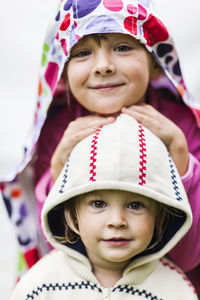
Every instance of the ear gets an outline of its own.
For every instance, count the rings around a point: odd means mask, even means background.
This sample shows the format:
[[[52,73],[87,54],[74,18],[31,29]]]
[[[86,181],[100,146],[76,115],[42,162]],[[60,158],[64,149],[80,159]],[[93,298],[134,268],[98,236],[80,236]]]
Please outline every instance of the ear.
[[[162,71],[162,69],[159,64],[154,60],[156,59],[153,59],[151,66],[150,74],[150,78],[153,79],[154,79],[158,78]]]

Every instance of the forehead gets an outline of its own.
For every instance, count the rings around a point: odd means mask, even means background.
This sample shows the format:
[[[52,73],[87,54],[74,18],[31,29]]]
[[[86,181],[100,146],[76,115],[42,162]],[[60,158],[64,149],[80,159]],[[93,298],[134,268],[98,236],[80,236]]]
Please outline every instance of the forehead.
[[[135,193],[130,192],[126,191],[118,190],[97,190],[95,191],[89,192],[85,194],[79,196],[80,199],[94,200],[96,199],[103,200],[105,201],[111,199],[109,198],[114,198],[123,200],[128,201],[140,201],[153,202],[157,202],[147,197],[146,196]]]

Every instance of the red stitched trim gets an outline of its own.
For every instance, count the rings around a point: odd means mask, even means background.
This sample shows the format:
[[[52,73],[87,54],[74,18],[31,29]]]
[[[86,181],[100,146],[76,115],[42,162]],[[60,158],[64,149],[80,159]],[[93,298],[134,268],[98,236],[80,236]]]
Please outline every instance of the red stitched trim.
[[[96,149],[97,151],[97,145],[99,134],[102,128],[102,126],[100,126],[97,130],[93,137],[91,147],[91,152],[90,150],[91,155],[90,158],[91,163],[90,164],[90,169],[91,167],[90,172],[91,176],[90,177],[90,181],[96,181],[96,171],[95,173],[96,167],[96,158],[97,154]]]
[[[174,271],[181,275],[182,279],[187,282],[188,286],[194,290],[192,291],[196,294],[197,293],[194,287],[183,271],[176,266],[172,264],[169,263],[171,262],[168,262],[162,259],[160,259],[160,261],[163,265],[164,267],[168,267],[169,269]]]
[[[138,124],[139,128],[139,153],[140,151],[139,160],[139,166],[140,164],[139,171],[139,185],[144,185],[146,182],[145,177],[146,179],[146,143],[145,139],[144,130],[141,124]]]

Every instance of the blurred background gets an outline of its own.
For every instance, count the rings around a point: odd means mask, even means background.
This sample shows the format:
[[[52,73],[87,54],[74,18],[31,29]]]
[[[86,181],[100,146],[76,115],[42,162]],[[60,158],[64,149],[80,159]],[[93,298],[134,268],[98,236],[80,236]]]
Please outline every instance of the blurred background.
[[[0,150],[0,176],[8,172],[18,161],[22,154],[22,146],[33,118],[33,110],[35,106],[35,98],[37,90],[38,77],[43,41],[47,26],[49,22],[55,14],[58,0],[20,0],[18,1],[0,1],[0,8],[0,106],[0,139],[1,143]],[[155,6],[162,16],[173,35],[179,53],[182,69],[188,89],[195,98],[200,99],[200,15],[200,4],[199,0],[183,0],[179,1],[169,0],[154,0]],[[0,283],[1,299],[9,299],[15,280],[17,249],[15,237],[10,223],[8,219],[2,199],[0,199]]]

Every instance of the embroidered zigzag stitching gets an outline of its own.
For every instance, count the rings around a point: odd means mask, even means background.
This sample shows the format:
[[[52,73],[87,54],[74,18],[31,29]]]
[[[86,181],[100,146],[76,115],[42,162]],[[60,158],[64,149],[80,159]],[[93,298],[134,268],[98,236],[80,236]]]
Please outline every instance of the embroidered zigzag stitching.
[[[82,281],[79,283],[76,282],[74,283],[69,282],[68,284],[63,283],[61,284],[58,283],[54,284],[42,284],[42,286],[41,287],[37,287],[37,290],[33,290],[31,293],[26,296],[26,300],[30,299],[34,299],[38,296],[43,292],[55,291],[58,290],[62,291],[63,290],[67,290],[72,289],[72,290],[76,289],[80,289],[84,288],[87,289],[96,290],[101,293],[102,293],[102,290],[95,284],[91,284],[90,282],[86,281]]]
[[[102,128],[102,126],[100,126],[97,130],[93,137],[92,141],[90,155],[91,153],[90,159],[91,163],[90,164],[90,169],[91,167],[90,172],[91,176],[90,177],[90,181],[96,181],[96,171],[95,173],[96,167],[96,158],[97,154],[96,149],[97,151],[97,145],[99,134]]]
[[[68,172],[69,162],[69,158],[68,161],[67,160],[65,171],[63,177],[62,184],[60,188],[59,193],[63,193],[64,188],[66,183],[67,183]]]
[[[183,271],[176,266],[172,264],[169,262],[168,262],[161,258],[160,261],[163,265],[164,267],[168,267],[169,269],[174,271],[178,273],[182,278],[186,283],[187,281],[188,286],[193,289],[193,293],[195,294],[197,293],[195,289],[192,284]]]
[[[117,286],[117,287],[113,289],[113,292],[117,291],[120,292],[130,293],[132,295],[145,296],[146,299],[155,300],[163,300],[157,297],[158,296],[153,296],[152,293],[145,291],[147,290],[141,290],[133,288],[135,287],[124,285],[126,286]]]
[[[146,143],[145,139],[144,130],[141,124],[138,124],[139,128],[139,149],[140,153],[139,158],[139,164],[141,167],[139,169],[139,176],[140,182],[139,180],[139,185],[144,185],[146,182],[145,177],[146,179]]]
[[[183,200],[180,194],[176,178],[175,171],[173,168],[172,160],[170,154],[168,154],[170,167],[171,176],[174,192],[175,192],[176,200],[181,201]]]

